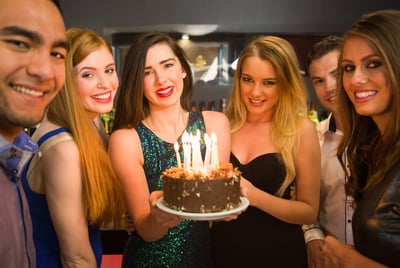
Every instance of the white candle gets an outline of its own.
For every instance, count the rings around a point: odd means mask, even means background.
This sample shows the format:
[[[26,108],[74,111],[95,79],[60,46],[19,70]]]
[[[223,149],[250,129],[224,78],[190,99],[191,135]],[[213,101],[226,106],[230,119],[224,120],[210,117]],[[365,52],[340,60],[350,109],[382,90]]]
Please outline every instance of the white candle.
[[[198,129],[196,135],[193,135],[192,138],[193,162],[192,160],[193,169],[195,173],[198,173],[202,167],[202,159],[200,145],[200,141],[201,135],[199,130]]]
[[[184,169],[185,171],[189,171],[190,167],[191,151],[191,147],[189,134],[185,131],[182,136],[182,143],[184,154]]]
[[[211,145],[212,147],[211,162],[211,166],[214,168],[218,168],[219,166],[219,157],[218,152],[217,137],[215,133],[216,132],[212,132],[211,137],[211,141],[212,141]]]
[[[176,153],[177,165],[179,167],[181,167],[181,160],[179,152],[179,145],[177,141],[174,143],[174,148]]]
[[[204,139],[206,147],[206,150],[204,162],[204,171],[207,175],[209,169],[211,157],[211,140],[208,134],[206,132],[204,135]]]

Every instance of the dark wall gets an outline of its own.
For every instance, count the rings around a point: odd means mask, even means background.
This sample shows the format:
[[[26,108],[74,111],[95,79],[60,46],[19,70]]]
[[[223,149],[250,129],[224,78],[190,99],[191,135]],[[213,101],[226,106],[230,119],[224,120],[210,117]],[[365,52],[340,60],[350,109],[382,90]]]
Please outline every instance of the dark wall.
[[[67,27],[87,27],[105,35],[118,31],[137,31],[138,28],[147,30],[149,26],[156,29],[166,24],[217,24],[217,32],[254,32],[316,34],[331,33],[339,33],[345,30],[360,16],[364,13],[385,8],[400,8],[400,1],[396,0],[275,0],[154,0],[150,1],[118,0],[60,0]]]

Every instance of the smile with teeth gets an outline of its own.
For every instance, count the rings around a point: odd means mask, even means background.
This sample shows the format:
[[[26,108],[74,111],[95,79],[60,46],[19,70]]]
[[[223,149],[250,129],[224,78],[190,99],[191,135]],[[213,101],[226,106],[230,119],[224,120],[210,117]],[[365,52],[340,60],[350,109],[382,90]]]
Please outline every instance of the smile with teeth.
[[[364,91],[362,92],[356,92],[355,95],[357,98],[364,98],[375,95],[378,92],[376,91]]]
[[[337,99],[337,98],[336,94],[335,96],[331,96],[325,99],[328,101],[333,101]]]
[[[109,92],[106,93],[92,96],[93,99],[106,99],[110,98],[111,93]]]
[[[34,90],[27,88],[23,86],[15,85],[13,85],[13,89],[14,89],[18,92],[28,95],[36,97],[40,97],[44,95],[44,92]]]
[[[251,98],[249,99],[251,103],[260,104],[264,102],[266,100],[262,100],[252,99]]]
[[[162,89],[157,91],[157,94],[166,94],[170,92],[171,90],[172,92],[172,87],[168,87],[164,89]]]

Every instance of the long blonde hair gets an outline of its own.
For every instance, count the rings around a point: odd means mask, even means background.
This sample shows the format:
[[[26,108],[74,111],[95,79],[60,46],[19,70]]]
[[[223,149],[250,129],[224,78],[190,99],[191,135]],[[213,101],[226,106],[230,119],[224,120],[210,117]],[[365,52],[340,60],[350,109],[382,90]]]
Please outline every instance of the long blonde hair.
[[[105,40],[90,30],[73,28],[67,31],[67,36],[69,44],[69,51],[66,58],[66,81],[65,85],[60,92],[49,106],[47,116],[50,121],[69,130],[79,150],[83,190],[82,194],[84,212],[90,224],[104,222],[108,222],[124,213],[124,201],[119,180],[117,179],[112,167],[107,153],[93,123],[90,118],[86,116],[86,112],[81,101],[75,79],[73,67],[82,61],[93,51],[103,46],[110,48]]]
[[[271,131],[273,140],[278,147],[282,156],[286,169],[286,177],[276,194],[282,196],[286,189],[294,182],[296,174],[295,161],[299,140],[301,115],[307,115],[307,93],[305,84],[300,72],[297,56],[291,44],[287,41],[279,37],[273,36],[260,36],[244,48],[240,54],[234,78],[234,87],[227,108],[226,113],[230,121],[232,134],[242,127],[246,120],[248,112],[240,94],[240,81],[243,63],[248,57],[256,56],[263,60],[269,61],[273,66],[277,75],[279,87],[279,96],[273,116]]]

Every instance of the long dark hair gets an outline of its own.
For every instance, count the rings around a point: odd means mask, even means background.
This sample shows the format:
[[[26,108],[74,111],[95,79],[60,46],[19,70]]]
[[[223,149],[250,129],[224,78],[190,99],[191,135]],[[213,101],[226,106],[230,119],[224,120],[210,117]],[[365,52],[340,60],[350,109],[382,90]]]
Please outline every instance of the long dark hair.
[[[338,85],[340,88],[340,93],[339,100],[344,110],[342,114],[341,119],[343,126],[344,137],[338,149],[339,158],[344,168],[346,163],[345,159],[347,158],[349,168],[348,181],[346,185],[346,190],[349,195],[353,196],[356,202],[360,200],[362,193],[382,181],[390,170],[400,159],[400,49],[400,10],[382,10],[364,15],[355,23],[353,27],[344,34],[344,43],[350,38],[355,36],[360,37],[367,41],[376,53],[381,59],[386,70],[386,76],[388,87],[391,92],[391,102],[387,108],[391,115],[391,120],[383,134],[381,133],[373,120],[370,116],[363,116],[356,113],[354,106],[345,92],[343,84],[343,79],[342,75],[338,75]],[[344,73],[339,63],[338,69],[340,73]],[[342,62],[342,54],[339,61]]]
[[[182,67],[186,73],[184,80],[184,86],[181,98],[181,105],[185,110],[189,111],[193,88],[193,79],[192,72],[185,53],[182,49],[171,36],[165,33],[155,32],[141,34],[136,37],[129,49],[126,56],[122,72],[121,87],[116,103],[116,111],[113,126],[113,131],[122,128],[130,128],[134,127],[146,117],[149,113],[149,105],[147,100],[144,96],[144,83],[145,65],[148,49],[156,44],[163,43],[168,45],[178,59]]]

